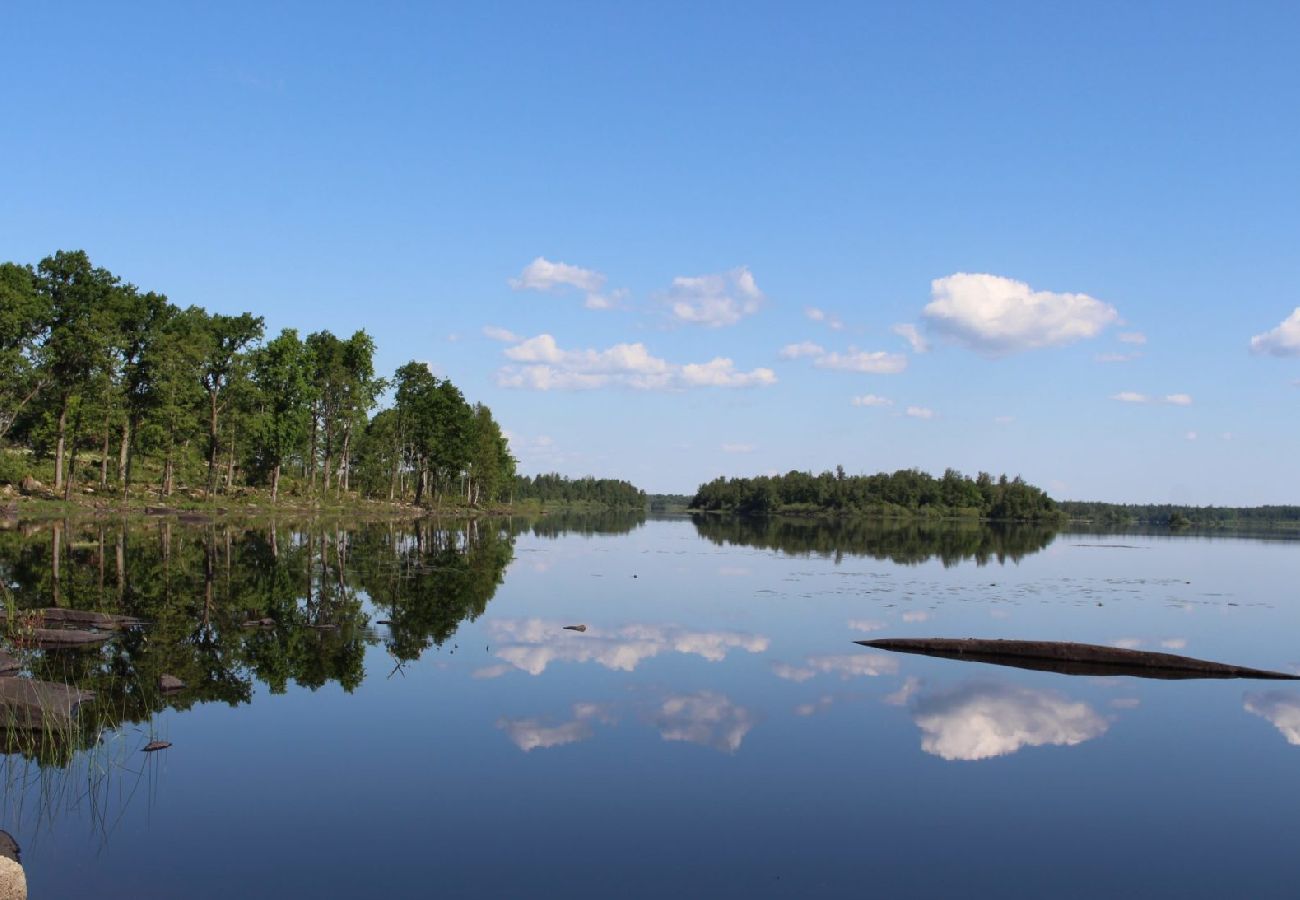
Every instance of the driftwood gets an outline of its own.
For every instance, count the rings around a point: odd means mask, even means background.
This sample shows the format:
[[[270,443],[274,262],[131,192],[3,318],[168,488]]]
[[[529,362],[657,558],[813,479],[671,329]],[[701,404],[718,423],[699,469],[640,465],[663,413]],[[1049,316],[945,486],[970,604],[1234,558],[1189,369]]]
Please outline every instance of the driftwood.
[[[878,649],[979,662],[1073,675],[1126,675],[1157,679],[1236,678],[1284,680],[1300,680],[1300,675],[1237,666],[1166,653],[1142,651],[1082,643],[1022,640],[927,638],[896,638],[856,641],[860,645]]]
[[[563,630],[569,630],[579,632],[584,632],[587,630],[587,626],[584,624],[578,624],[574,625],[569,625],[563,626]]]

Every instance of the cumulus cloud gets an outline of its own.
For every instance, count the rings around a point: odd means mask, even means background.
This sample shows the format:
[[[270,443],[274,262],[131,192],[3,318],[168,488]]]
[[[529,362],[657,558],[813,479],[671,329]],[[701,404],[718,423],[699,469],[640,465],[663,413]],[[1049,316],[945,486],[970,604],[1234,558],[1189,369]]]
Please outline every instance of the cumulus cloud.
[[[999,684],[972,683],[918,698],[912,708],[913,720],[922,732],[922,750],[946,760],[981,760],[1014,753],[1026,746],[1073,746],[1104,734],[1108,728],[1108,722],[1085,703],[1072,701],[1052,692]]]
[[[675,277],[667,295],[667,301],[673,316],[680,321],[714,327],[733,325],[746,316],[756,313],[765,299],[748,268],[743,266],[724,273]]]
[[[1177,650],[1185,649],[1188,641],[1184,638],[1169,638],[1161,641],[1160,646],[1166,649]]]
[[[1262,717],[1271,722],[1284,737],[1288,744],[1300,746],[1300,696],[1287,691],[1271,691],[1264,693],[1248,693],[1243,696],[1244,707],[1249,712]]]
[[[864,619],[856,619],[847,621],[847,625],[851,630],[868,633],[881,630],[886,627],[886,623],[878,620]]]
[[[931,329],[988,356],[999,356],[1030,349],[1060,346],[1095,336],[1118,319],[1118,312],[1110,305],[1085,294],[1036,291],[1024,282],[989,274],[957,273],[931,282],[931,300],[922,312]]]
[[[1300,356],[1300,307],[1296,307],[1293,313],[1272,330],[1253,336],[1250,343],[1251,351],[1258,354],[1265,354],[1282,357]]]
[[[1117,337],[1120,342],[1136,345],[1144,345],[1148,342],[1145,334],[1138,332],[1121,332]]]
[[[1131,391],[1123,391],[1112,395],[1110,399],[1125,403],[1144,404],[1159,403],[1180,406],[1191,406],[1193,401],[1191,396],[1185,393],[1168,394],[1162,397]]]
[[[803,341],[798,343],[786,344],[779,352],[780,357],[784,359],[796,359],[806,357],[818,357],[827,353],[823,347],[811,341]]]
[[[927,621],[931,618],[931,614],[923,610],[915,610],[904,612],[901,617],[903,622],[910,623],[919,623]]]
[[[906,410],[906,415],[910,417],[926,420],[931,419],[935,417],[935,412],[929,408],[917,406],[909,406]]]
[[[559,662],[580,663],[594,662],[608,669],[629,672],[637,668],[644,660],[671,653],[698,656],[711,662],[722,661],[733,649],[760,654],[768,649],[769,639],[762,635],[726,631],[696,632],[672,626],[634,624],[612,629],[590,627],[582,634],[564,630],[562,622],[539,619],[497,619],[486,626],[497,647],[495,655],[506,663],[533,676],[541,675],[550,664]]]
[[[914,676],[909,676],[905,680],[902,686],[897,690],[885,696],[883,700],[886,704],[896,706],[905,706],[911,698],[920,688],[920,682],[918,678]]]
[[[561,293],[571,290],[576,290],[584,294],[586,307],[594,309],[611,309],[626,293],[621,290],[606,294],[601,292],[607,278],[599,272],[560,262],[553,262],[539,256],[526,266],[517,278],[507,280],[512,289],[519,291],[529,290],[553,293]]]
[[[496,326],[488,325],[483,327],[482,331],[483,335],[493,340],[508,343],[517,343],[524,340],[524,338],[507,329]]]
[[[892,331],[906,340],[914,353],[923,354],[929,350],[929,343],[914,324],[901,323],[893,326]]]
[[[734,753],[739,749],[744,738],[757,724],[757,717],[751,710],[736,704],[724,695],[705,690],[689,694],[669,695],[651,714],[651,719],[664,741],[682,741],[698,744],[726,753]]]
[[[905,370],[907,365],[907,357],[901,354],[878,351],[870,352],[850,349],[847,353],[828,352],[814,358],[813,363],[816,367],[830,370],[874,374],[896,374]]]
[[[1119,353],[1109,352],[1098,354],[1094,357],[1095,361],[1102,363],[1121,363],[1136,360],[1142,356],[1141,352]]]
[[[1136,649],[1142,646],[1143,641],[1141,639],[1129,637],[1112,640],[1111,645],[1117,648],[1124,649]]]
[[[811,320],[825,325],[832,330],[837,331],[842,330],[844,326],[843,322],[836,316],[818,308],[814,307],[805,307],[804,312],[805,316]]]
[[[880,407],[892,405],[892,400],[884,397],[872,394],[851,397],[850,403],[854,406],[865,407]]]
[[[551,334],[540,335],[520,341],[504,350],[504,356],[513,363],[498,369],[496,378],[498,386],[536,390],[585,390],[616,386],[644,390],[679,390],[698,387],[717,387],[734,388],[764,386],[776,383],[776,375],[768,368],[757,368],[747,372],[737,370],[732,359],[719,357],[704,363],[675,364],[651,354],[643,343],[617,344],[605,350],[586,349],[572,350],[562,349]]]

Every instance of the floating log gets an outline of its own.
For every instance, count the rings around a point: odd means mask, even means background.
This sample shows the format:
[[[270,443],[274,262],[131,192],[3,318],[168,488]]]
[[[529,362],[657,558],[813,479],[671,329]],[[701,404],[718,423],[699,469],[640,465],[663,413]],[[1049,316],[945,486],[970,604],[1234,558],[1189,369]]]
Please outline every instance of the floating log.
[[[172,746],[171,742],[158,740],[147,743],[142,749],[142,752],[153,752],[169,748]]]
[[[64,684],[17,677],[0,677],[0,727],[40,729],[51,726],[66,728],[71,724],[78,706],[94,698],[93,692],[82,691]]]
[[[579,632],[584,632],[587,630],[587,626],[584,624],[579,624],[575,625],[569,625],[563,626],[563,630],[569,630]]]
[[[77,626],[107,630],[119,630],[146,625],[145,621],[134,617],[100,612],[51,607],[15,611],[15,618],[31,622],[35,627],[52,626]],[[0,622],[8,621],[10,611],[0,607]]]
[[[1122,675],[1159,679],[1236,678],[1283,680],[1300,680],[1300,675],[1237,666],[1166,653],[1143,651],[1082,643],[1022,640],[927,638],[893,638],[855,641],[861,645],[878,649],[1075,675],[1113,676]]]

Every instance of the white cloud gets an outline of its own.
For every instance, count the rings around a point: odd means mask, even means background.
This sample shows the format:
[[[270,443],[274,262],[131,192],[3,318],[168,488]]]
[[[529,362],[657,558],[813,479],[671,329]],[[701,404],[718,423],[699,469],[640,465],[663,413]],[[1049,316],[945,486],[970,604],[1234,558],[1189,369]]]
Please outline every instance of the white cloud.
[[[1250,344],[1253,353],[1279,356],[1300,356],[1300,305],[1284,321],[1271,330],[1252,337]]]
[[[914,324],[901,323],[893,326],[892,331],[906,340],[914,353],[921,354],[926,353],[929,349],[929,343]]]
[[[739,749],[744,738],[757,723],[757,718],[752,711],[734,703],[726,696],[707,690],[689,694],[669,695],[650,716],[664,741],[684,741],[709,747],[727,753],[733,753]]]
[[[902,613],[901,617],[903,622],[910,623],[919,623],[927,621],[931,618],[931,614],[923,610],[915,610]]]
[[[852,350],[846,353],[828,352],[814,359],[814,366],[823,369],[874,374],[896,374],[905,370],[907,365],[906,355],[879,351],[872,352]]]
[[[1142,646],[1142,640],[1137,638],[1129,637],[1113,640],[1110,645],[1121,649],[1136,649]]]
[[[748,268],[743,266],[724,273],[674,278],[667,296],[667,301],[674,317],[684,322],[716,327],[736,324],[744,317],[758,311],[764,298]]]
[[[753,452],[756,449],[754,444],[740,443],[725,443],[720,446],[723,452],[731,454],[744,454]]]
[[[952,690],[920,698],[913,707],[913,719],[922,732],[922,750],[946,760],[980,760],[1014,753],[1026,746],[1072,746],[1105,734],[1108,722],[1085,703],[1070,701],[1052,692],[995,684],[968,684]]]
[[[779,352],[780,357],[784,359],[796,359],[806,357],[816,357],[824,355],[826,351],[822,346],[810,341],[804,341],[785,345]]]
[[[1160,403],[1179,406],[1190,406],[1193,401],[1190,395],[1183,393],[1171,394],[1159,397],[1132,391],[1123,391],[1110,396],[1110,399],[1126,403],[1141,404]]]
[[[993,419],[994,423],[1000,425],[1007,425],[1012,424],[1015,420],[1014,416],[1006,415],[998,416]]]
[[[807,307],[803,310],[806,317],[815,322],[824,324],[833,331],[841,331],[845,326],[839,317],[828,313],[816,307]]]
[[[1119,317],[1115,308],[1086,294],[1033,291],[1027,283],[989,274],[957,273],[931,282],[931,300],[922,311],[930,327],[964,345],[991,356],[999,356],[1030,349],[1059,346],[1095,336]]]
[[[1094,357],[1095,361],[1102,363],[1121,363],[1136,360],[1142,356],[1141,352],[1119,353],[1109,352],[1098,354]]]
[[[1171,638],[1160,641],[1160,646],[1166,649],[1177,650],[1185,649],[1187,646],[1187,640],[1183,638]]]
[[[524,267],[519,277],[508,279],[509,285],[516,291],[531,290],[554,293],[575,289],[585,294],[585,306],[594,309],[610,309],[627,293],[621,290],[606,294],[600,293],[607,278],[599,272],[560,262],[552,262],[540,256]]]
[[[1189,441],[1195,441],[1198,437],[1198,433],[1195,431],[1188,431],[1185,435],[1185,439]]]
[[[497,326],[487,325],[482,328],[482,334],[492,340],[510,343],[517,343],[523,341],[524,338],[507,329]]]
[[[893,401],[884,397],[872,394],[851,397],[850,401],[853,406],[866,407],[879,407],[892,405]]]
[[[771,385],[777,381],[771,369],[759,368],[747,372],[737,371],[731,359],[719,357],[704,363],[675,364],[652,355],[642,343],[618,344],[604,350],[567,350],[560,348],[552,334],[542,334],[519,342],[503,351],[506,358],[517,364],[504,366],[497,373],[498,386],[538,390],[583,390],[615,386],[646,390],[678,390],[695,387],[722,387],[735,388]]]
[[[1120,342],[1136,345],[1144,345],[1148,342],[1145,334],[1138,332],[1122,332],[1117,337]]]
[[[906,410],[906,415],[910,417],[926,420],[931,419],[935,417],[935,412],[930,408],[915,406],[909,406]]]
[[[1243,696],[1244,707],[1247,711],[1260,716],[1271,722],[1284,737],[1288,744],[1300,746],[1300,696],[1284,691],[1270,691],[1263,694],[1248,693]]]
[[[847,625],[851,630],[868,633],[881,630],[887,627],[886,623],[878,620],[860,619],[847,621]]]
[[[577,663],[593,662],[611,670],[631,672],[645,660],[664,654],[675,653],[698,656],[711,662],[721,661],[734,649],[756,654],[765,652],[769,645],[768,637],[740,632],[693,632],[675,626],[629,625],[614,629],[591,627],[583,634],[563,630],[564,623],[539,619],[498,619],[489,623],[487,628],[498,648],[494,655],[516,668],[534,676],[542,674],[549,665],[556,662]]]

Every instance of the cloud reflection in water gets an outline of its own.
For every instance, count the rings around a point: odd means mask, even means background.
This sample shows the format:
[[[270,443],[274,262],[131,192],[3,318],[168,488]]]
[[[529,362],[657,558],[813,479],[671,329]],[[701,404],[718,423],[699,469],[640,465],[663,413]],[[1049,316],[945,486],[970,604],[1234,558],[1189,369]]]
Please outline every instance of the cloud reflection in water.
[[[762,635],[724,631],[691,631],[675,626],[633,624],[613,629],[590,627],[582,634],[563,630],[563,623],[536,619],[498,619],[486,625],[495,642],[503,645],[495,655],[513,667],[535,676],[541,674],[552,662],[595,662],[611,670],[631,672],[645,660],[666,653],[678,653],[698,656],[712,662],[722,661],[732,649],[761,654],[769,648],[769,639]],[[475,675],[481,678],[495,677],[507,671],[498,666],[478,670]]]
[[[738,750],[745,736],[758,722],[756,714],[748,708],[737,705],[724,695],[705,690],[689,694],[668,695],[651,713],[650,719],[666,741],[683,741],[710,747],[725,753],[733,753]]]
[[[1053,692],[995,683],[968,683],[949,690],[920,695],[912,704],[912,717],[922,732],[922,750],[946,760],[980,760],[1014,753],[1026,746],[1072,746],[1105,734],[1109,723],[1087,704],[1070,700]]]
[[[1249,712],[1262,717],[1271,722],[1291,745],[1300,745],[1300,696],[1286,691],[1269,691],[1263,694],[1253,693],[1246,693],[1243,698],[1244,707]]]

